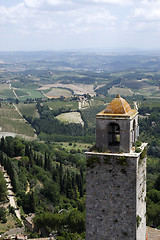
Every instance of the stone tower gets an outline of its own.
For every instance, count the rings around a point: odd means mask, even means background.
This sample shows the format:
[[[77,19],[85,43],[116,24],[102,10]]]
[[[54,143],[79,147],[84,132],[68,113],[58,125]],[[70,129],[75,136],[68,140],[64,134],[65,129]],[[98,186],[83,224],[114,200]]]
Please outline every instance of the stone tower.
[[[86,180],[87,184],[86,193],[86,240],[146,240],[146,156],[146,143],[139,143],[140,146],[134,147],[139,134],[138,119],[138,113],[136,109],[131,109],[130,105],[122,98],[118,95],[107,107],[105,110],[97,114],[96,121],[96,146],[92,147],[90,151],[86,153],[87,157],[87,175]]]

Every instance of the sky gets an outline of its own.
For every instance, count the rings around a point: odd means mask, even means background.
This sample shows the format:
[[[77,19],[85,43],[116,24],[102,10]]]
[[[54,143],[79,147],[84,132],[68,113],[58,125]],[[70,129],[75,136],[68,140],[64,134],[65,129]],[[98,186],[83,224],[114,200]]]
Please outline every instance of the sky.
[[[23,51],[56,50],[83,50],[88,49],[105,50],[132,49],[145,50],[160,49],[160,0],[0,0],[0,51]]]

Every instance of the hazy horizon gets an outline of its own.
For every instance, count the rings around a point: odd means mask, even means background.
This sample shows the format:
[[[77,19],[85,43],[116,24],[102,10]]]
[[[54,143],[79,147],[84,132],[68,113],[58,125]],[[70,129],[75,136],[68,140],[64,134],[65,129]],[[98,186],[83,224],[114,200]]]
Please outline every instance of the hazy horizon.
[[[0,50],[1,53],[32,53],[40,52],[45,53],[49,52],[66,53],[88,53],[111,54],[125,54],[123,55],[132,54],[150,54],[148,55],[156,54],[160,55],[160,48],[154,49],[133,49],[124,48],[116,49],[106,49],[88,48],[79,48],[75,49],[77,48],[73,49],[58,49],[60,50],[52,49],[38,49],[32,50],[28,49],[16,50]]]

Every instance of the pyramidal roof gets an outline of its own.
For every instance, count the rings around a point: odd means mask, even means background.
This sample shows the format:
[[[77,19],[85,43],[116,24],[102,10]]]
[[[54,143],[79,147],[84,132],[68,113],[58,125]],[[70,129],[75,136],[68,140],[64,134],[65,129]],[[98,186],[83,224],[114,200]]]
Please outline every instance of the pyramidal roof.
[[[111,103],[108,105],[104,111],[104,113],[111,114],[126,114],[131,111],[131,107],[130,106],[125,99],[121,98],[119,94],[118,94],[115,99],[113,99]]]

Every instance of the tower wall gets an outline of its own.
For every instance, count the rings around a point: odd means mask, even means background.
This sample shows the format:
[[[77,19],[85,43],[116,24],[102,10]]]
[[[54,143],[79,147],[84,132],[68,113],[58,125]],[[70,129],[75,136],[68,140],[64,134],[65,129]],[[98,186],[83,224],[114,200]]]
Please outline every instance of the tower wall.
[[[146,219],[145,214],[146,210],[145,195],[146,191],[145,187],[146,175],[146,159],[140,154],[121,154],[97,153],[91,152],[93,153],[87,153],[87,175],[86,182],[87,180],[86,211],[86,240],[117,240],[121,239],[132,240],[145,240],[146,226]],[[143,157],[143,160],[139,157]]]
[[[137,232],[136,235],[138,240],[142,240],[144,239],[143,236],[145,232],[146,234],[146,158],[144,152],[145,154],[146,149],[145,148],[143,152],[138,159],[137,164],[137,175],[136,179],[137,184],[136,191],[137,205],[136,203],[137,213],[136,212],[137,220],[137,224],[140,226],[137,228]]]

